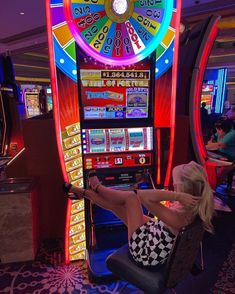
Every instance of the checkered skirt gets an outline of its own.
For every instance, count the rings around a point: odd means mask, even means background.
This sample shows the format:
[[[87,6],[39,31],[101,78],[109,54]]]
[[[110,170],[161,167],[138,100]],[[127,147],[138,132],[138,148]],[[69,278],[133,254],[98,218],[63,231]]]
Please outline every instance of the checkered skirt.
[[[169,255],[176,236],[165,227],[162,221],[158,220],[150,220],[135,231],[129,241],[129,250],[134,260],[141,265],[146,266],[154,266],[164,263],[167,259]]]

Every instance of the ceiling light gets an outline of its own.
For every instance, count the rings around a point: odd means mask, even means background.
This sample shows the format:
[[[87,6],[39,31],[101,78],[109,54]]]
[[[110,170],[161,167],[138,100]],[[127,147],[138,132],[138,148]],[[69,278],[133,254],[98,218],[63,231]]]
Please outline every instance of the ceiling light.
[[[24,15],[25,13],[24,12],[20,12],[20,15]]]

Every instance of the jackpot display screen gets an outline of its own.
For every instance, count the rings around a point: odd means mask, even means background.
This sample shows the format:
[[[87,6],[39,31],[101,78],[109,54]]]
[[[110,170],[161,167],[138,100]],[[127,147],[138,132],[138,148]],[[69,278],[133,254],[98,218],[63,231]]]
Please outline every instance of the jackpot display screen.
[[[131,68],[120,69],[108,68],[101,66],[92,67],[87,64],[80,64],[80,79],[81,99],[82,111],[84,120],[104,120],[109,119],[113,120],[118,119],[149,119],[149,110],[150,68],[149,64],[142,63],[144,64],[137,66],[136,65]]]
[[[24,96],[25,106],[26,114],[27,118],[33,117],[41,114],[40,110],[39,97],[39,92],[24,92]]]
[[[142,128],[122,128],[114,129],[87,129],[82,131],[82,138],[83,150],[84,154],[99,153],[115,152],[136,151],[148,151],[153,149],[152,131],[152,127],[144,127]]]
[[[202,87],[202,92],[209,93],[213,92],[214,90],[214,85],[212,84],[203,84]]]
[[[206,107],[204,107],[208,110],[208,114],[210,114],[211,113],[211,109],[213,104],[214,90],[214,85],[212,84],[203,84],[202,87],[201,99],[201,103],[204,102],[206,103]]]

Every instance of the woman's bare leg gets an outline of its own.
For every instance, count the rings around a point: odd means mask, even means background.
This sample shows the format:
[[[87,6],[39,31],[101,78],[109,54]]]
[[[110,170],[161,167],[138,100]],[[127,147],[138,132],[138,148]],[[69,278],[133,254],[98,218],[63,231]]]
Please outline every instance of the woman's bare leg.
[[[76,194],[79,196],[83,196],[95,203],[96,205],[100,206],[105,209],[110,210],[123,221],[126,225],[128,229],[128,238],[130,238],[136,229],[145,223],[151,218],[143,214],[142,206],[140,202],[139,197],[132,191],[123,191],[111,189],[101,185],[99,187],[99,194],[91,190],[85,190],[84,194],[82,189],[73,186],[69,191]]]
[[[128,190],[126,191],[113,189],[102,185],[97,176],[93,176],[89,178],[89,184],[92,190],[97,192],[104,200],[115,205],[124,205],[127,199],[128,195],[133,194],[133,192]]]
[[[115,215],[123,221],[126,226],[127,224],[127,219],[125,210],[123,206],[121,205],[113,205],[107,201],[106,201],[95,192],[91,190],[85,190],[85,194],[84,192],[83,194],[84,189],[79,188],[74,186],[73,185],[69,191],[75,194],[79,196],[77,197],[84,197],[99,206],[107,210],[108,210],[112,211]]]

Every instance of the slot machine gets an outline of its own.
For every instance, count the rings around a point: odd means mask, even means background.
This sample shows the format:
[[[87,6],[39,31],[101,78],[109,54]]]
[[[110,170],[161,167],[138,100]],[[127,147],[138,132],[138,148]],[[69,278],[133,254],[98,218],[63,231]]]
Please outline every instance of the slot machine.
[[[201,101],[201,105],[203,102],[206,103],[205,109],[206,108],[208,112],[208,114],[210,114],[213,107],[213,98],[215,90],[214,89],[214,85],[212,84],[205,84],[205,82],[202,86]]]
[[[47,0],[46,5],[52,87],[53,108],[59,155],[65,180],[79,187],[87,187],[87,173],[95,168],[101,181],[106,185],[115,189],[130,189],[144,174],[144,179],[138,187],[145,190],[154,186],[153,182],[164,185],[165,174],[160,177],[160,169],[164,161],[161,157],[161,143],[164,139],[169,141],[168,145],[172,145],[173,122],[175,87],[171,86],[177,80],[171,77],[176,73],[171,73],[172,55],[177,53],[177,46],[173,42],[177,40],[180,15],[180,0],[176,10],[176,1],[151,0],[127,1],[83,0],[79,1],[69,0]],[[111,273],[106,269],[105,262],[107,255],[127,241],[127,232],[124,226],[112,213],[83,200],[68,202],[65,241],[65,262],[81,259],[87,259],[89,276],[94,281],[111,277]],[[170,169],[170,163],[163,164]],[[158,79],[158,91],[156,87],[156,79]],[[160,82],[161,75],[166,76]],[[170,74],[166,72],[170,67]]]
[[[154,157],[153,149],[155,145],[153,137],[153,103],[155,67],[155,58],[154,54],[139,62],[127,67],[109,66],[98,62],[90,58],[89,63],[87,55],[77,48],[78,74],[78,83],[80,102],[82,155],[84,178],[87,179],[89,170],[95,169],[100,179],[104,185],[115,189],[128,190],[146,173],[155,174]],[[110,272],[106,269],[105,262],[107,256],[116,249],[127,242],[127,233],[126,226],[111,212],[87,202],[85,211],[86,219],[86,232],[89,272],[90,279],[94,281],[110,276]],[[151,187],[151,181],[146,178],[138,187],[146,189]]]
[[[29,118],[40,115],[41,114],[40,107],[39,96],[39,92],[37,91],[25,91],[23,94],[24,98],[25,108],[26,117]]]
[[[23,138],[22,134],[20,116],[18,109],[18,88],[16,84],[15,79],[13,64],[10,56],[6,55],[0,55],[0,156],[8,157],[10,158],[15,156],[24,149],[24,145]]]

